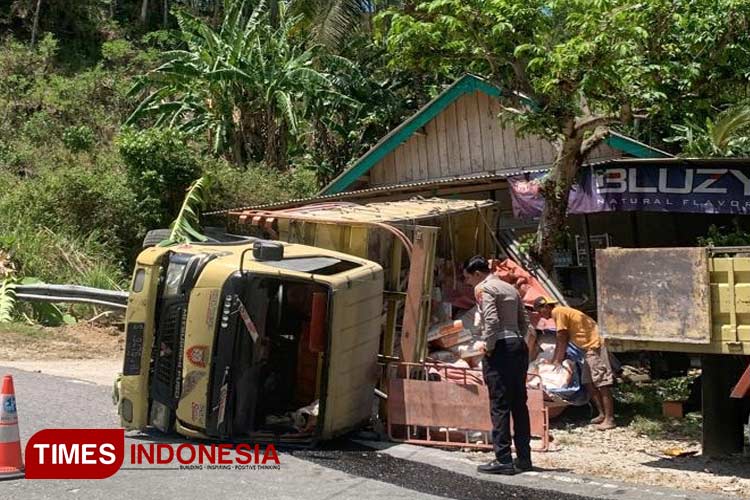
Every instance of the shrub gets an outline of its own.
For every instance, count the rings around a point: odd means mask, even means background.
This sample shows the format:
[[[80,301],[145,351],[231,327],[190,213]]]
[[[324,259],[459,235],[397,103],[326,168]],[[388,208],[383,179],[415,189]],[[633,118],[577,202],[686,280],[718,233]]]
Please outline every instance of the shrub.
[[[122,130],[117,140],[118,147],[126,166],[128,182],[139,199],[139,212],[149,215],[146,220],[153,227],[164,227],[178,211],[186,190],[192,181],[201,175],[199,164],[195,157],[188,147],[182,134],[174,129],[164,128],[154,128],[143,130],[136,130],[130,127]]]
[[[298,198],[311,196],[316,192],[317,188],[314,172],[310,170],[296,169],[286,172],[282,172],[262,166],[252,166],[242,170],[230,165],[223,160],[213,160],[204,165],[204,172],[212,176],[214,182],[208,205],[212,209],[222,209],[275,202],[293,198]]]
[[[136,52],[129,41],[122,39],[116,39],[114,40],[104,42],[101,47],[102,57],[106,62],[117,65],[126,65],[136,54]]]
[[[95,139],[92,129],[85,125],[74,127],[68,127],[63,133],[62,140],[66,147],[73,152],[87,151],[91,149],[95,141]]]
[[[67,235],[80,235],[85,240],[92,238],[108,248],[106,252],[113,263],[129,260],[145,230],[143,215],[138,212],[135,195],[120,172],[109,168],[89,169],[82,167],[62,167],[22,181],[14,181],[14,188],[0,194],[0,234],[12,234],[15,226],[29,229],[25,234],[47,226],[52,232]],[[12,176],[6,175],[7,182],[11,182]]]

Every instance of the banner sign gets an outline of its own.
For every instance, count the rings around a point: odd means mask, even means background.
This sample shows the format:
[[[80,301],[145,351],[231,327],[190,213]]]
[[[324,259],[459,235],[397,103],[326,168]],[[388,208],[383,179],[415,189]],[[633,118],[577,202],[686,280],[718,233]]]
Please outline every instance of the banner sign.
[[[706,167],[699,168],[682,165],[662,166],[645,164],[637,167],[617,166],[597,166],[584,168],[577,183],[572,187],[569,198],[568,214],[579,214],[618,211],[639,211],[726,214],[750,214],[750,170]],[[544,174],[529,174],[509,178],[514,215],[520,218],[532,218],[541,215],[544,202],[539,190]]]

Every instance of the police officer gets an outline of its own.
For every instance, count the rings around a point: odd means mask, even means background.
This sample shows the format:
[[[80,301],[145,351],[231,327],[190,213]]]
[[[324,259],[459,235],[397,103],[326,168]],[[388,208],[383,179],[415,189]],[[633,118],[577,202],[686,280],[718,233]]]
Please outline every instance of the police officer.
[[[476,301],[481,320],[482,339],[485,356],[482,363],[485,382],[488,388],[490,400],[490,410],[493,427],[492,436],[496,459],[478,467],[478,472],[494,474],[515,474],[518,470],[527,471],[532,469],[530,449],[530,423],[527,405],[526,376],[528,365],[528,349],[524,339],[528,323],[523,303],[516,289],[490,272],[488,261],[483,256],[474,256],[465,262],[463,273],[466,282],[474,287]],[[511,453],[511,439],[510,418],[512,414],[514,427],[513,440],[515,444],[517,459],[513,461]]]

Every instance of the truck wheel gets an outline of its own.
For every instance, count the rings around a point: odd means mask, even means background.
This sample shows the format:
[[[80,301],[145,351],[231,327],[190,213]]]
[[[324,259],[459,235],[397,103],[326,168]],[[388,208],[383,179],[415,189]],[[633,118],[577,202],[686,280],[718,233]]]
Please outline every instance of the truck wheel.
[[[147,232],[145,236],[143,241],[142,248],[147,248],[152,247],[157,245],[168,238],[170,234],[170,229],[156,229]]]

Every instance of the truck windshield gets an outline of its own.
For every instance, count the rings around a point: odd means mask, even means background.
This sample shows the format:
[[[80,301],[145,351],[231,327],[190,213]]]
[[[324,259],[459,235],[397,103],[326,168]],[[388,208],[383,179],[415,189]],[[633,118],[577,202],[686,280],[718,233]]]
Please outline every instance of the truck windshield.
[[[311,282],[246,275],[238,278],[236,293],[228,294],[224,302],[232,304],[228,318],[223,317],[217,341],[218,352],[212,375],[212,408],[224,408],[223,415],[218,411],[213,416],[218,434],[237,437],[263,431],[278,433],[296,433],[304,431],[289,415],[315,401],[319,395],[318,364],[322,362],[327,342],[326,318],[330,291],[324,286]]]

